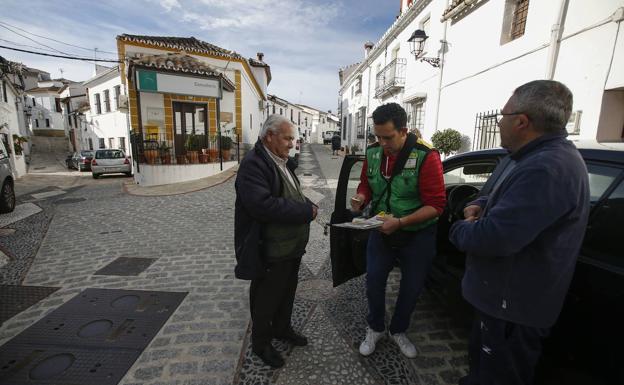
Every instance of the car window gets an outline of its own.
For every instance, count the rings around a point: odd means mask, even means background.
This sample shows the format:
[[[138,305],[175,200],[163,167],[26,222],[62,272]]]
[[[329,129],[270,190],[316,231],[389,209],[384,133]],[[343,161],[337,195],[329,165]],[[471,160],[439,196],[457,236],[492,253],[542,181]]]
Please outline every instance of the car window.
[[[83,151],[82,150],[81,155],[87,157],[91,157],[93,156],[93,152],[89,151]]]
[[[472,163],[463,165],[450,170],[444,173],[444,185],[467,184],[479,187],[484,185],[487,180],[491,175],[497,164],[493,162],[481,162],[479,163]]]
[[[115,159],[124,158],[124,153],[120,150],[98,150],[95,157],[98,159]]]
[[[587,257],[589,257],[619,268],[624,268],[624,254],[621,241],[622,235],[622,223],[624,223],[624,180],[621,180],[618,185],[607,198],[602,201],[590,219],[590,224],[585,238],[583,254]]]
[[[4,144],[2,140],[0,140],[0,160],[5,159],[9,156],[8,155]]]
[[[346,207],[351,207],[350,199],[356,194],[358,186],[360,182],[360,177],[362,169],[364,162],[362,161],[357,161],[352,167],[350,171],[348,183],[347,187],[346,202]]]
[[[592,203],[597,202],[620,173],[622,170],[616,167],[607,166],[588,163],[587,166],[590,191],[590,199]]]

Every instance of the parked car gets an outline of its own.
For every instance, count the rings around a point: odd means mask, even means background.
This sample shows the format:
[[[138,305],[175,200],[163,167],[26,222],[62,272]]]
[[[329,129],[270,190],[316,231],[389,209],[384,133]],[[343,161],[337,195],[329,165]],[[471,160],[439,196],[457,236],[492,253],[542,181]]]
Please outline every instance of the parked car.
[[[75,152],[66,159],[67,167],[75,169],[79,171],[85,171],[91,170],[91,161],[94,155],[94,152],[89,150],[84,150],[77,152]]]
[[[132,175],[130,158],[125,155],[124,150],[118,149],[104,149],[95,151],[95,155],[91,162],[91,169],[93,178],[95,179],[104,174],[123,173],[128,176]]]
[[[586,163],[590,184],[591,206],[590,218],[574,275],[562,313],[545,344],[542,367],[565,367],[591,374],[592,381],[583,383],[624,383],[624,355],[620,352],[624,343],[624,230],[624,143],[605,144],[581,143],[577,146]],[[462,218],[464,205],[479,195],[488,193],[496,181],[491,175],[495,167],[500,163],[503,168],[509,163],[504,149],[491,149],[460,154],[443,161],[445,183],[448,201],[445,211],[438,221],[438,251],[427,285],[440,301],[445,304],[455,319],[469,324],[473,311],[461,296],[461,281],[465,267],[465,255],[454,247],[448,240],[449,229],[453,222]],[[365,252],[368,232],[330,227],[330,248],[333,281],[335,286],[364,273],[366,269]],[[345,158],[339,177],[331,223],[341,223],[352,219],[349,200],[357,188],[364,155],[350,155]],[[536,186],[535,198],[539,200],[539,186]]]
[[[0,140],[0,180],[2,183],[0,193],[0,213],[9,213],[15,210],[16,200],[14,188],[14,181],[8,153],[4,145],[3,141]]]
[[[333,134],[334,136],[335,131],[325,131],[323,134],[323,144],[330,144],[332,140]]]

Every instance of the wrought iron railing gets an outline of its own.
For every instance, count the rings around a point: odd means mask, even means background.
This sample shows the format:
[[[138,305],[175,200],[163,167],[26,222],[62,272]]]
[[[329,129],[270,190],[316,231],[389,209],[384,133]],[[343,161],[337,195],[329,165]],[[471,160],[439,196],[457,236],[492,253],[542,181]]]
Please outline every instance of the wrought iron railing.
[[[403,58],[396,58],[383,68],[376,76],[375,97],[379,97],[394,88],[403,87],[405,83],[405,72],[407,59]]]
[[[500,133],[496,118],[500,110],[493,110],[491,111],[484,112],[476,114],[475,125],[475,130],[473,139],[472,148],[474,150],[486,149],[500,147]]]

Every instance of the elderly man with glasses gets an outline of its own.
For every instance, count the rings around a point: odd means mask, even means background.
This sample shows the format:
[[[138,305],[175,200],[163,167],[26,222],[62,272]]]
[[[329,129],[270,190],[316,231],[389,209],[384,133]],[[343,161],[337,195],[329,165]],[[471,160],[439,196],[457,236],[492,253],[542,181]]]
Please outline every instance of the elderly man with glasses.
[[[566,86],[556,81],[540,80],[527,83],[517,88],[497,117],[502,146],[510,152],[509,158],[492,175],[497,178],[489,195],[468,204],[464,211],[465,220],[456,222],[452,227],[449,236],[452,243],[467,253],[466,268],[462,283],[463,296],[476,310],[469,351],[470,373],[460,381],[460,385],[495,384],[532,384],[536,365],[541,352],[541,339],[547,336],[561,310],[572,276],[588,219],[589,207],[589,192],[587,172],[582,158],[572,142],[566,139],[565,127],[572,110],[572,94]]]

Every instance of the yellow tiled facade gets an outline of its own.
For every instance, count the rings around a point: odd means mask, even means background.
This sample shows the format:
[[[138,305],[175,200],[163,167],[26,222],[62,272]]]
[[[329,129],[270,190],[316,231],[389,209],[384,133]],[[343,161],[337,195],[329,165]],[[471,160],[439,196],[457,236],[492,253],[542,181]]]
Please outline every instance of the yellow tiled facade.
[[[236,129],[236,133],[240,138],[242,135],[242,98],[241,73],[238,69],[235,72],[235,83],[236,87],[235,94],[235,120],[236,124],[235,129]]]

